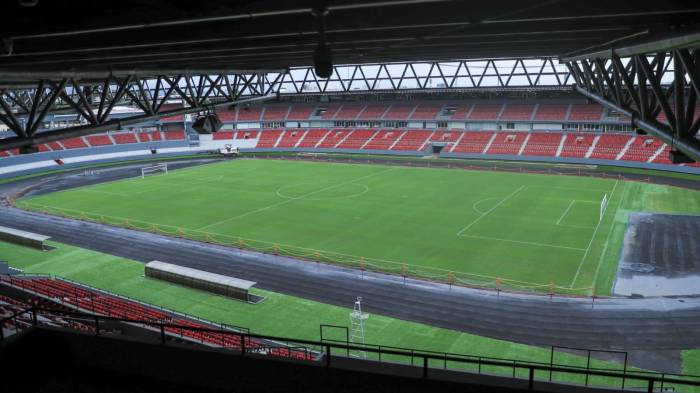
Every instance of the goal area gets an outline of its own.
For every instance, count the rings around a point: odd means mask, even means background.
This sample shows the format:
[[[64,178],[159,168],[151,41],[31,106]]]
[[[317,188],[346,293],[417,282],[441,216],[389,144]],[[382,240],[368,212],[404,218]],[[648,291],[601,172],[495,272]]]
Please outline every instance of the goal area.
[[[166,163],[160,163],[162,164],[158,164],[150,166],[142,167],[141,170],[141,177],[144,178],[148,175],[160,173],[168,174],[168,167]]]

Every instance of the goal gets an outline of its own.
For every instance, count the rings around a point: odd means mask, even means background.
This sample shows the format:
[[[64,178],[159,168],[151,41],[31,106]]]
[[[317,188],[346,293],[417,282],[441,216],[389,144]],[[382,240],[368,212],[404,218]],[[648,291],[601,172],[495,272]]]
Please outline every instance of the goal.
[[[166,163],[160,163],[162,164],[157,164],[152,166],[142,167],[141,170],[141,176],[143,179],[147,175],[163,172],[167,175],[168,171],[168,168]]]
[[[605,194],[601,201],[600,208],[600,212],[599,221],[602,220],[609,201],[608,196],[609,195]]]

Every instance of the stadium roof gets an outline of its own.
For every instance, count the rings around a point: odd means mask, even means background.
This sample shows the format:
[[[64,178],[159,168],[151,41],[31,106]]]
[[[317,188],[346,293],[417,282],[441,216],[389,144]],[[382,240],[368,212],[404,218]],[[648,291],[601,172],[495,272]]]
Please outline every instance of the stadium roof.
[[[89,0],[53,1],[39,0],[35,7],[20,6],[31,1],[9,1],[3,5],[5,18],[0,26],[4,56],[0,56],[0,80],[16,80],[22,75],[36,77],[32,72],[53,73],[137,69],[147,74],[177,70],[278,70],[290,67],[311,65],[313,53],[318,43],[318,22],[312,11],[314,5],[327,6],[325,34],[336,64],[416,60],[466,59],[471,58],[566,56],[631,40],[654,36],[695,24],[700,20],[700,5],[695,1],[566,1],[498,0],[482,1],[410,0],[385,1],[349,0],[323,1],[123,0],[112,2]]]

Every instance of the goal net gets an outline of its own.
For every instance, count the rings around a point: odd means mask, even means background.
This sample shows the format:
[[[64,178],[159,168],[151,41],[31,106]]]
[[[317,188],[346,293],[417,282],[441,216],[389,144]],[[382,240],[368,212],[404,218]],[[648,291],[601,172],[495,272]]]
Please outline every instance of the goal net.
[[[153,174],[159,173],[163,173],[167,175],[168,171],[168,168],[166,163],[162,163],[156,165],[144,167],[141,168],[141,177],[144,178],[148,175]]]
[[[602,220],[609,201],[608,196],[609,195],[605,194],[601,201],[600,208],[600,212],[599,221]]]

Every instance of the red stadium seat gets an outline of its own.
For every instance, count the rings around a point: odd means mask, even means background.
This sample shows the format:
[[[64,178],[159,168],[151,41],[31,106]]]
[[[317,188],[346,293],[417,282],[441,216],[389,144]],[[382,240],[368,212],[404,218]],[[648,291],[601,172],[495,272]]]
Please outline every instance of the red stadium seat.
[[[615,160],[618,155],[629,141],[632,136],[612,134],[604,134],[601,135],[595,148],[590,158],[601,159]]]
[[[125,144],[136,143],[138,142],[134,133],[116,133],[112,134],[112,138],[115,140],[116,144]]]
[[[287,129],[284,133],[277,146],[279,148],[294,148],[304,137],[306,133],[306,129]]]
[[[378,132],[378,131],[363,129],[358,129],[351,132],[336,148],[345,149],[359,149],[367,143],[374,134]]]
[[[388,105],[371,104],[366,106],[364,110],[359,116],[358,119],[363,120],[380,120],[388,108]],[[336,116],[337,119],[341,117]]]
[[[81,136],[76,138],[72,138],[66,139],[62,141],[63,146],[67,149],[84,148],[88,147],[88,146]]]
[[[560,144],[563,134],[559,133],[544,133],[532,132],[521,155],[532,156],[548,156],[555,157]]]
[[[458,144],[453,149],[451,152],[458,153],[482,153],[494,134],[493,132],[474,132],[464,131],[462,134]]]
[[[500,119],[503,120],[517,120],[528,121],[531,119],[535,106],[528,104],[507,104],[501,114]]]
[[[534,118],[534,120],[547,121],[565,121],[567,113],[569,109],[569,104],[540,104],[537,108]]]
[[[572,104],[571,111],[569,116],[569,120],[574,121],[600,121],[603,113],[603,107],[599,105],[595,104]]]
[[[498,116],[501,111],[503,104],[476,104],[476,105],[469,115],[467,119],[474,120],[492,120],[494,121],[498,119]]]
[[[383,116],[383,119],[388,120],[407,120],[416,107],[415,104],[394,104],[390,106],[390,107]]]
[[[306,134],[297,147],[302,148],[315,148],[320,141],[324,139],[324,137],[330,133],[331,131],[327,129],[310,129]]]
[[[498,154],[517,155],[519,152],[528,134],[524,132],[509,132],[505,131],[503,132],[498,132],[492,143],[485,153],[488,154]]]
[[[367,143],[361,149],[372,150],[389,150],[403,133],[403,131],[397,130],[383,130],[375,133],[373,138]]]
[[[571,133],[566,135],[566,137],[563,148],[560,154],[560,157],[584,158],[592,145],[596,135],[594,134],[575,134]]]
[[[90,145],[94,147],[97,146],[113,145],[111,138],[108,135],[104,134],[100,135],[94,135],[85,137],[85,138]]]

